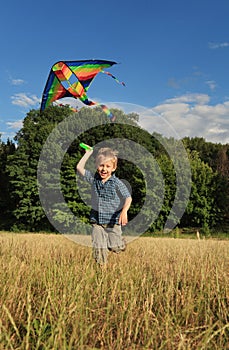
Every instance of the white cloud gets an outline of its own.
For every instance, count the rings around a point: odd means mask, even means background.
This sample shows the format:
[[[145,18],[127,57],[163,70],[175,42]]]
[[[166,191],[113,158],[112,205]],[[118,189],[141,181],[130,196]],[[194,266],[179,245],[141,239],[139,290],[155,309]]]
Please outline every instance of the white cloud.
[[[139,114],[139,125],[151,133],[156,132],[168,137],[182,138],[187,136],[190,137],[203,137],[206,141],[224,144],[229,142],[229,100],[225,101],[224,103],[210,104],[210,97],[206,94],[186,94],[174,98],[168,99],[162,103],[150,109],[139,105],[115,102],[106,103],[109,108],[120,108],[126,113],[134,112]]]
[[[196,95],[191,94],[168,100],[161,104],[153,108],[153,111],[162,114],[168,123],[173,126],[179,136],[183,137],[187,136],[192,137],[204,137],[207,141],[219,143],[229,143],[229,101],[214,105],[209,104],[210,100],[209,96],[201,94],[200,95],[194,94]]]
[[[18,129],[22,128],[23,124],[23,120],[17,120],[19,121],[9,122],[5,123],[7,124],[9,128],[17,130]]]
[[[215,89],[217,86],[216,82],[213,80],[209,80],[207,81],[206,82],[206,83],[212,91],[215,90]]]
[[[21,85],[25,83],[25,81],[21,79],[11,79],[11,84],[14,85],[18,85],[16,86]]]
[[[219,43],[215,42],[210,42],[208,45],[210,49],[215,49],[229,47],[229,42],[217,42]]]
[[[209,129],[209,133],[216,134],[224,134],[228,132],[228,130],[226,129],[221,128],[220,125],[215,124],[215,125],[213,124],[211,129]]]
[[[29,107],[37,105],[39,102],[40,104],[40,99],[36,96],[35,95],[31,95],[24,93],[20,93],[16,94],[11,97],[12,103],[12,104],[17,105],[23,107]]]
[[[191,103],[204,104],[208,103],[210,99],[208,95],[206,94],[201,94],[193,93],[191,94],[187,94],[176,97],[175,98],[167,99],[165,102],[173,104],[176,103]]]

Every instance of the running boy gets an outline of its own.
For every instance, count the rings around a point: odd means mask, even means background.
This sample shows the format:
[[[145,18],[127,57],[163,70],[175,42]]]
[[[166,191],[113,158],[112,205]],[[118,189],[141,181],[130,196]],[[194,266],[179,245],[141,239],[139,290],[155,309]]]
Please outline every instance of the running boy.
[[[108,251],[119,253],[125,250],[126,244],[123,239],[121,226],[125,226],[128,221],[127,213],[130,207],[132,199],[130,193],[124,183],[115,176],[114,172],[117,167],[117,152],[109,148],[101,148],[96,157],[96,165],[97,171],[95,175],[85,168],[86,163],[92,154],[94,150],[86,150],[84,155],[77,165],[77,170],[92,186],[92,199],[91,197],[92,207],[90,217],[90,221],[92,224],[92,236],[93,256],[98,264],[105,264],[107,261]]]

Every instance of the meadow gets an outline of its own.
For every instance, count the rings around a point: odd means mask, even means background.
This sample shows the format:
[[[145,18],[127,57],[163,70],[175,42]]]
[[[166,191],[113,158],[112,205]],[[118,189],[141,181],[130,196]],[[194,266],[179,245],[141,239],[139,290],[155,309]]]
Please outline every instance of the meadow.
[[[79,245],[61,235],[45,234],[15,234],[1,232],[0,237],[0,349],[53,350],[94,350],[98,349],[111,350],[167,349],[171,350],[182,349],[214,350],[229,349],[229,241],[141,237],[128,244],[126,252],[118,255],[110,254],[108,266],[102,269],[94,264],[90,247]]]

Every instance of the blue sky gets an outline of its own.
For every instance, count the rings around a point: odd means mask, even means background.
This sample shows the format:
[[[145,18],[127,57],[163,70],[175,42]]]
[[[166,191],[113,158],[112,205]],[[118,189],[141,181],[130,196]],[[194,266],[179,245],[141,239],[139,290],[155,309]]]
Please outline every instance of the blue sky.
[[[125,103],[143,106],[163,116],[173,127],[180,136],[202,137],[211,142],[229,143],[229,87],[228,83],[229,69],[229,0],[223,0],[182,0],[162,0],[158,1],[150,0],[135,1],[125,0],[112,2],[103,0],[66,2],[55,0],[34,2],[23,0],[19,2],[5,2],[0,14],[1,46],[0,67],[0,129],[1,139],[13,138],[22,125],[23,120],[29,110],[33,108],[38,109],[43,90],[51,67],[56,61],[66,60],[90,59],[94,58],[113,60],[119,63],[108,70],[127,84],[125,88],[105,75],[97,76],[87,93],[90,98],[99,101]]]

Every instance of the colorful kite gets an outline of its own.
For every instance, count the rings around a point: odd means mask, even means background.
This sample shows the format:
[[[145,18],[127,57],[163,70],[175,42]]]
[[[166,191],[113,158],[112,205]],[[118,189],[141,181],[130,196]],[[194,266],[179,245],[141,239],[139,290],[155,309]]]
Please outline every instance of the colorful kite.
[[[118,79],[108,72],[104,71],[104,68],[108,68],[117,63],[116,62],[103,60],[84,60],[80,61],[62,61],[55,63],[52,67],[43,93],[41,105],[41,111],[42,111],[51,104],[55,101],[65,97],[72,97],[80,99],[84,104],[89,106],[96,105],[101,106],[103,110],[113,122],[115,118],[111,112],[106,106],[93,101],[89,100],[86,93],[89,88],[92,81],[98,73],[102,72],[112,77],[119,83],[125,86],[123,82],[118,81]]]

